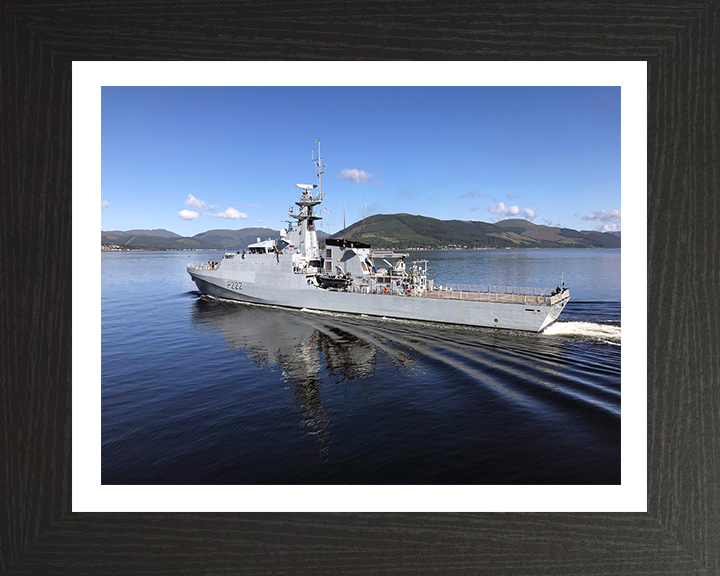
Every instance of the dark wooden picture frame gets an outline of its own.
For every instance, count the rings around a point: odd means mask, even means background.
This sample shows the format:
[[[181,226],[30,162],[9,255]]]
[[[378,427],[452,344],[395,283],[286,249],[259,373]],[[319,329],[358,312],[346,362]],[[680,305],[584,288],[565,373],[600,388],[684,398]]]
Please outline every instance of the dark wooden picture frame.
[[[0,186],[0,309],[0,572],[11,574],[311,574],[442,573],[547,575],[718,574],[720,570],[720,327],[712,305],[720,283],[718,202],[720,162],[720,19],[717,2],[625,2],[460,3],[396,2],[381,3],[181,2],[37,4],[10,0],[0,5]],[[642,60],[648,67],[648,513],[575,514],[83,514],[71,512],[71,357],[83,358],[71,342],[71,100],[72,60],[219,60],[309,59],[340,60]]]

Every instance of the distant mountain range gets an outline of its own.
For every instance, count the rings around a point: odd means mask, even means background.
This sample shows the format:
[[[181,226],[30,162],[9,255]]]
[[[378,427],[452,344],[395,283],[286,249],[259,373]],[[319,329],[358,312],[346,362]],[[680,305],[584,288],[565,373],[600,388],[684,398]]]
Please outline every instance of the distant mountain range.
[[[253,227],[236,230],[217,229],[197,234],[191,237],[184,237],[164,229],[118,231],[101,231],[101,245],[105,247],[112,246],[117,246],[122,249],[139,250],[194,250],[198,249],[234,251],[246,249],[248,245],[256,242],[258,238],[262,240],[279,238],[280,231],[268,228]],[[318,230],[318,238],[323,241],[327,234]]]
[[[165,238],[182,238],[182,236],[173,232],[163,229],[153,229],[149,230],[143,229],[135,229],[137,230],[119,231],[108,231],[102,232],[103,235],[114,236],[132,237],[135,236],[151,236]]]
[[[503,220],[494,224],[476,221],[444,220],[407,214],[374,215],[348,226],[345,231],[334,234],[331,238],[342,238],[369,243],[376,248],[387,249],[496,248],[621,248],[620,232],[579,231],[567,228],[538,225],[526,220],[516,219]],[[164,229],[146,230],[110,231],[100,233],[103,247],[117,246],[123,249],[148,250],[179,250],[210,249],[233,251],[244,249],[258,239],[279,238],[279,230],[255,227],[236,230],[210,230],[187,238]],[[318,230],[318,239],[322,242],[328,234]]]
[[[331,238],[344,238],[369,243],[375,247],[393,249],[427,248],[431,249],[444,248],[620,248],[620,236],[594,231],[578,231],[567,228],[538,225],[526,220],[516,219],[503,220],[494,224],[476,221],[444,220],[407,214],[377,215],[366,218],[364,223],[358,222],[335,234]]]

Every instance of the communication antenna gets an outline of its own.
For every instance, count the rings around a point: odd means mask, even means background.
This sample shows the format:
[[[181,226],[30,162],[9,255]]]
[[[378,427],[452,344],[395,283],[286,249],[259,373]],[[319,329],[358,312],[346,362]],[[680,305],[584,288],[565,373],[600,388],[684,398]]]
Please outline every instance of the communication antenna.
[[[360,235],[362,236],[363,231],[364,227],[364,219],[365,221],[367,206],[368,202],[366,199],[366,201],[363,218],[362,222]]]
[[[322,159],[320,155],[320,142],[316,141],[318,148],[318,154],[316,158],[314,155],[314,151],[312,151],[313,162],[318,168],[318,186],[319,198],[321,202],[322,200],[321,177],[325,172],[324,167],[325,169],[326,165],[322,163]]]
[[[364,211],[360,234],[362,235],[364,227],[364,222],[366,215],[367,207],[369,199],[369,190],[366,197],[366,202]]]

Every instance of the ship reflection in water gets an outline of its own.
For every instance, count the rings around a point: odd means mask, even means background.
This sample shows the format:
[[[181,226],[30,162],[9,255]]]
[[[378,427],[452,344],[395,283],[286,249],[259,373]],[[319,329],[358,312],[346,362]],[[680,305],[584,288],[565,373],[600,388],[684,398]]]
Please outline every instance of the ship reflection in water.
[[[367,326],[358,326],[358,319],[318,312],[300,311],[260,305],[250,305],[205,298],[195,301],[192,317],[195,326],[219,331],[230,349],[244,350],[249,353],[248,358],[257,365],[271,369],[280,369],[283,380],[289,384],[293,400],[303,410],[304,418],[302,425],[311,429],[320,446],[320,454],[326,456],[330,442],[329,419],[321,398],[321,380],[326,378],[336,384],[369,378],[374,375],[379,355],[386,355],[393,367],[407,369],[413,362],[411,351],[394,349],[369,333]]]

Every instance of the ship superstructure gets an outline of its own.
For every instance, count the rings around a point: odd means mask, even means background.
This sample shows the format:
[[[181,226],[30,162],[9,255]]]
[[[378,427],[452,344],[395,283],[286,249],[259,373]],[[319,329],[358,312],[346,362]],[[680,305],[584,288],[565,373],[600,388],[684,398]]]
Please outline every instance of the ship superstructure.
[[[313,152],[313,162],[317,169],[317,184],[296,184],[302,193],[289,210],[288,228],[281,230],[279,239],[259,240],[245,250],[226,253],[221,262],[204,265],[189,264],[187,270],[202,294],[228,299],[295,308],[370,315],[384,317],[534,331],[541,331],[555,321],[569,300],[570,294],[564,287],[554,290],[500,286],[436,285],[428,276],[428,260],[408,261],[409,253],[375,250],[368,244],[347,239],[326,239],[324,250],[319,247],[316,224],[321,218],[314,210],[323,202],[322,179],[325,169],[318,147],[317,157]]]

